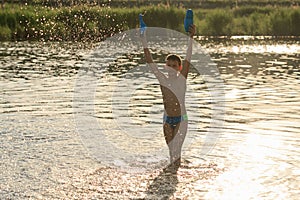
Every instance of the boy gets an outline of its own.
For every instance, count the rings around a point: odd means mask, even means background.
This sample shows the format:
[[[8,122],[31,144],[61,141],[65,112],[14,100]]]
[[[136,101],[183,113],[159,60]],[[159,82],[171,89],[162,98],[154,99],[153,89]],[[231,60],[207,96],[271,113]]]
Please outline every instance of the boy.
[[[192,39],[195,33],[195,26],[192,24],[189,28],[189,38],[187,51],[185,60],[182,62],[181,58],[178,55],[172,54],[166,57],[166,69],[168,74],[167,76],[160,72],[157,66],[153,61],[151,54],[148,48],[147,43],[145,32],[141,35],[141,40],[143,45],[145,57],[147,63],[158,80],[159,81],[162,94],[164,107],[164,111],[163,130],[165,139],[169,149],[170,159],[171,165],[178,168],[181,163],[181,151],[184,140],[186,135],[188,123],[187,118],[185,103],[186,81],[189,70],[192,52]]]

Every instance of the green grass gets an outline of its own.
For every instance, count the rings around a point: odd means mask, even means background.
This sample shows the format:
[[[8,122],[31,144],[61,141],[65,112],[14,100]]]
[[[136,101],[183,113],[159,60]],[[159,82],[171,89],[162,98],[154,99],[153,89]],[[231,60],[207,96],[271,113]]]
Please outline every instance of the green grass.
[[[7,4],[0,14],[0,40],[27,40],[80,41],[92,40],[99,41],[115,33],[138,27],[138,14],[146,10],[147,12],[144,19],[149,27],[160,27],[167,28],[183,32],[183,21],[185,14],[185,9],[181,8],[161,6],[151,6],[135,8],[111,8],[95,6],[85,6],[63,7],[54,8],[39,6],[27,6],[11,5]],[[244,6],[245,7],[218,9],[194,9],[194,21],[197,27],[197,34],[211,36],[250,35],[294,36],[300,36],[300,8],[296,7],[281,7],[276,9],[272,7]]]

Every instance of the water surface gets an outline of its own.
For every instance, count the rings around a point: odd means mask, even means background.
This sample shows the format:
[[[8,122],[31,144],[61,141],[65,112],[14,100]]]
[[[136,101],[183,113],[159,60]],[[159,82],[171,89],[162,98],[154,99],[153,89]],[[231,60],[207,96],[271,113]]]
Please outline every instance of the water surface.
[[[201,44],[208,52],[218,68],[225,85],[226,102],[224,132],[217,139],[214,148],[206,155],[199,154],[203,146],[211,120],[211,96],[202,77],[192,70],[188,80],[187,103],[190,122],[188,137],[198,139],[185,149],[183,157],[191,162],[191,169],[183,168],[178,179],[177,192],[173,191],[173,196],[194,198],[215,199],[295,199],[299,196],[300,174],[299,167],[300,93],[300,75],[299,62],[300,46],[297,40],[289,41],[241,40],[233,41],[223,40],[215,42],[200,40]],[[73,195],[83,197],[97,197],[96,193],[78,191],[76,186],[88,187],[89,181],[82,181],[82,174],[88,174],[102,168],[104,164],[90,157],[74,122],[74,92],[77,82],[79,69],[83,68],[86,59],[95,46],[77,43],[59,43],[20,42],[16,43],[0,43],[0,83],[1,87],[0,104],[0,145],[1,159],[0,194],[1,198],[21,199],[30,197],[35,199],[56,198],[69,198]],[[138,138],[139,143],[129,144],[118,131],[114,119],[117,115],[119,121],[123,122],[126,118],[117,108],[124,97],[118,92],[127,89],[120,82],[126,73],[143,64],[142,52],[138,51],[118,57],[107,58],[99,61],[102,65],[94,69],[100,80],[97,84],[94,112],[92,116],[106,127],[110,127],[111,140],[124,147],[129,147],[137,151],[159,148],[165,146],[161,133],[162,102],[158,84],[149,73],[139,75],[142,85],[137,85],[129,101],[131,121],[120,125],[123,130],[130,130],[126,138]],[[200,177],[198,172],[204,162],[212,163],[222,169],[214,177],[206,180]],[[122,196],[130,198],[147,198],[147,192],[133,193],[121,191]],[[167,52],[156,51],[154,55],[157,62],[163,67],[163,59]],[[98,197],[114,199],[114,190],[106,190],[105,194],[98,191]],[[142,137],[139,131],[141,129],[147,133]],[[190,189],[188,193],[183,192],[185,186]],[[185,185],[181,179],[191,180]],[[149,163],[157,162],[149,157]],[[209,164],[206,169],[214,169]]]

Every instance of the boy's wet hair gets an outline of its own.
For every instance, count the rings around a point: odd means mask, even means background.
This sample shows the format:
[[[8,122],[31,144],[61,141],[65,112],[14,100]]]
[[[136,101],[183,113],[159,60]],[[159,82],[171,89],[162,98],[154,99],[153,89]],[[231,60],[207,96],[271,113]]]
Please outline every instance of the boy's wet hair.
[[[178,55],[175,54],[171,54],[166,57],[166,61],[173,60],[173,61],[177,61],[179,64],[180,67],[182,63],[181,57]]]

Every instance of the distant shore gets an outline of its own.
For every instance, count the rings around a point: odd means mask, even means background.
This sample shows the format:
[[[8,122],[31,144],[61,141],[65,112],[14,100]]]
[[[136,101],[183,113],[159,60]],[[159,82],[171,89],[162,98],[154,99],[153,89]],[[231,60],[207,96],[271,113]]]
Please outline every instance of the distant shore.
[[[52,7],[34,5],[6,4],[0,14],[0,41],[19,41],[26,40],[49,41],[100,41],[116,33],[138,27],[138,14],[146,11],[145,20],[149,27],[162,27],[184,32],[183,27],[183,21],[186,9],[181,7],[163,6],[151,6],[128,8],[115,8],[87,5]],[[239,7],[233,7],[209,9],[204,9],[200,8],[194,9],[194,22],[197,27],[197,35],[208,36],[218,36],[249,35],[258,36],[262,35],[275,36],[300,36],[300,7],[296,6],[285,7],[259,6],[243,6]]]

